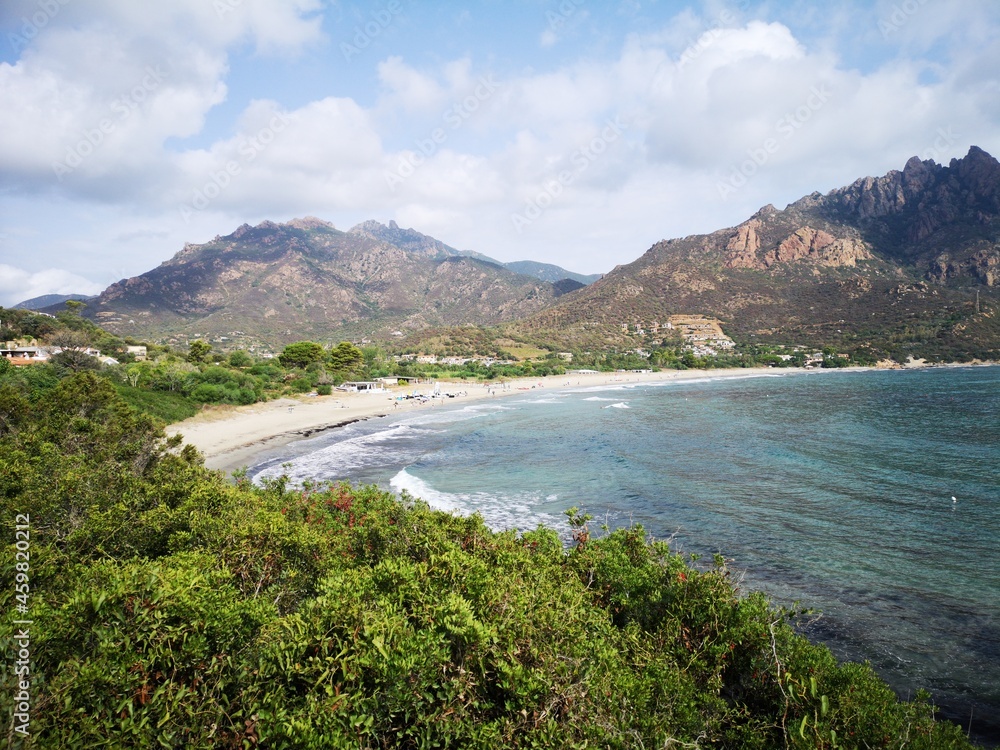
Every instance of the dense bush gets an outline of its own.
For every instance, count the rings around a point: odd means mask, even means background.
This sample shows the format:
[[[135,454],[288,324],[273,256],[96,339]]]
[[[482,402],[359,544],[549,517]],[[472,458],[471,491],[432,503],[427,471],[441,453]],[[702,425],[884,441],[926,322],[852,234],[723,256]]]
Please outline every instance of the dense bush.
[[[251,404],[261,399],[263,395],[262,385],[253,375],[218,366],[209,366],[197,372],[189,373],[184,389],[193,400],[202,403]]]
[[[576,545],[568,551],[554,531],[493,534],[478,517],[460,518],[431,510],[419,500],[346,485],[289,487],[282,478],[257,487],[204,470],[194,450],[163,441],[155,422],[126,406],[106,379],[84,372],[62,381],[26,409],[32,394],[0,390],[11,418],[0,434],[0,569],[13,581],[15,514],[31,518],[32,748],[153,747],[201,748],[478,747],[969,748],[957,726],[934,723],[925,698],[902,704],[866,665],[837,665],[827,649],[809,645],[760,594],[740,596],[723,565],[701,572],[635,527],[592,541],[582,519],[574,518]],[[14,673],[4,669],[0,681],[3,711],[9,716]],[[0,620],[0,643],[10,653],[14,618]],[[0,609],[13,612],[14,587],[0,586]]]

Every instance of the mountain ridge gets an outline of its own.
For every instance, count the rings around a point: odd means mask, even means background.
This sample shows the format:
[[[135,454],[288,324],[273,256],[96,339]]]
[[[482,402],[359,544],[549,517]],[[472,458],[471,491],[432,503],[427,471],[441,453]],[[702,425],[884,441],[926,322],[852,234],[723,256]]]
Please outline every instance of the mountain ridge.
[[[266,220],[253,227],[243,224],[230,234],[200,245],[190,244],[149,272],[111,284],[86,311],[87,315],[117,333],[165,338],[188,338],[199,335],[227,336],[253,328],[253,334],[272,345],[304,337],[390,335],[395,329],[470,323],[495,324],[527,315],[552,302],[559,292],[552,285],[470,256],[442,252],[443,243],[421,235],[420,246],[400,247],[372,236],[372,231],[342,231],[319,219],[308,217],[281,224]]]
[[[996,313],[1000,283],[1000,162],[974,146],[966,156],[945,166],[915,158],[880,177],[863,177],[823,195],[815,191],[780,210],[768,204],[735,227],[657,242],[632,262],[618,266],[585,288],[569,278],[551,282],[514,272],[526,262],[505,263],[455,248],[415,230],[368,220],[344,232],[315,217],[242,226],[203,245],[188,245],[153,271],[111,285],[86,312],[120,334],[223,335],[250,327],[271,343],[306,337],[387,337],[434,326],[502,324],[533,339],[561,346],[626,346],[632,341],[623,330],[652,328],[676,314],[701,314],[718,318],[736,340],[855,347],[871,344],[881,352],[999,356],[1000,322]]]
[[[620,265],[593,284],[563,297],[556,304],[520,324],[525,331],[568,343],[576,334],[592,342],[623,344],[628,339],[617,334],[623,324],[641,325],[665,320],[672,314],[699,313],[719,318],[741,340],[835,342],[854,347],[869,339],[886,351],[897,344],[918,351],[954,348],[997,356],[1000,334],[996,312],[1000,282],[1000,162],[974,146],[964,159],[953,159],[947,167],[915,158],[881,177],[864,177],[824,195],[812,193],[779,210],[767,204],[739,225],[706,234],[659,241],[631,263]]]

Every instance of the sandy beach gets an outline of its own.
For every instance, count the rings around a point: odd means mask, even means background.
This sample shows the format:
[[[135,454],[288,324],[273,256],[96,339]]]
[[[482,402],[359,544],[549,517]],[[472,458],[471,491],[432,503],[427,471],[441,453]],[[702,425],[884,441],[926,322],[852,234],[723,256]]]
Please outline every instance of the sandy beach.
[[[286,397],[272,401],[237,407],[208,407],[194,417],[169,426],[167,434],[180,434],[204,455],[206,467],[228,472],[253,465],[261,455],[273,453],[290,442],[357,421],[412,410],[429,409],[486,399],[506,397],[537,389],[598,386],[620,383],[647,383],[712,378],[743,377],[754,375],[798,372],[797,367],[777,370],[770,368],[737,368],[739,369],[581,374],[514,379],[501,383],[436,381],[440,397],[425,401],[399,398],[414,393],[429,395],[436,386],[432,383],[392,387],[384,391],[355,393],[335,391],[331,396]]]

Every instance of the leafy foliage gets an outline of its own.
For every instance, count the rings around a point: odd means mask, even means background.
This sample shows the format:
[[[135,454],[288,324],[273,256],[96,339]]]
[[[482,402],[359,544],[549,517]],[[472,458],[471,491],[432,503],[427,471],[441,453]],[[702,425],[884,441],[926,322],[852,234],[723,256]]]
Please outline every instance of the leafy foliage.
[[[279,357],[280,362],[287,367],[299,367],[304,368],[310,364],[321,360],[325,354],[322,345],[314,342],[306,341],[301,341],[286,346]]]
[[[204,362],[211,350],[211,344],[202,340],[195,340],[190,343],[187,358],[189,362],[194,363]]]
[[[196,451],[163,439],[156,421],[129,408],[105,378],[83,371],[39,392],[0,385],[0,534],[0,568],[13,575],[15,513],[31,517],[33,748],[145,747],[210,748],[503,747],[940,748],[970,748],[957,726],[935,723],[926,696],[901,704],[867,665],[843,664],[794,633],[788,612],[773,610],[761,594],[740,595],[720,558],[712,570],[696,570],[662,543],[649,541],[638,526],[593,539],[586,515],[572,514],[575,544],[568,551],[554,531],[542,528],[523,534],[490,532],[479,517],[461,518],[434,511],[417,499],[341,484],[291,488],[283,477],[258,487],[202,469]],[[13,694],[11,670],[0,675],[2,700]],[[0,606],[11,611],[14,587],[0,587]],[[10,649],[13,624],[0,621],[0,642]]]

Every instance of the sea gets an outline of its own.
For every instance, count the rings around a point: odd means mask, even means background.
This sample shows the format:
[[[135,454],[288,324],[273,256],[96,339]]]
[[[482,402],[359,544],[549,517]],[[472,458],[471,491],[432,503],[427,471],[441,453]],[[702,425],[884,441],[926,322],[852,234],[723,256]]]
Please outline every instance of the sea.
[[[505,396],[462,404],[449,402],[357,423],[291,445],[249,471],[257,479],[286,473],[292,479],[349,480],[419,496],[433,507],[461,514],[479,513],[493,529],[551,527],[570,538],[564,511],[574,505],[593,515],[592,530],[638,525],[684,554],[723,555],[745,590],[763,590],[778,604],[815,610],[800,626],[810,640],[828,645],[840,659],[868,661],[904,700],[926,688],[940,712],[987,746],[1000,743],[1000,366],[972,366],[898,370],[825,370],[641,383],[610,375],[606,385],[579,387],[570,376]]]

